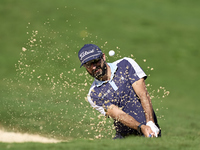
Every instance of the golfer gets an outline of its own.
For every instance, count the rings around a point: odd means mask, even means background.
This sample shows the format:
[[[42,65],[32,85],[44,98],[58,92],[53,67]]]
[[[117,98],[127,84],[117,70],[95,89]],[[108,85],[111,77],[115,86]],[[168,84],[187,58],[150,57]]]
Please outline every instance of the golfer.
[[[156,116],[153,110],[151,100],[146,88],[145,81],[147,77],[143,70],[140,67],[133,59],[125,57],[112,63],[107,63],[105,55],[97,45],[91,44],[85,44],[80,50],[78,54],[81,64],[94,79],[88,94],[88,100],[92,107],[99,111],[102,114],[106,116],[114,118],[114,124],[116,132],[114,139],[123,138],[132,135],[136,135],[148,137],[156,137],[161,136],[159,125],[158,125]]]

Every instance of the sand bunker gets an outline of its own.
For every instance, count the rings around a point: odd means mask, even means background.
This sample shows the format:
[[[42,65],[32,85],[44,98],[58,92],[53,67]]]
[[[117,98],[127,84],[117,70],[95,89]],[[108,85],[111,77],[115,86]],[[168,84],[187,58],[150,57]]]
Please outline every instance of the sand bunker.
[[[61,142],[61,141],[54,139],[52,139],[44,137],[37,135],[30,134],[24,133],[25,134],[20,133],[8,132],[1,130],[0,131],[0,142],[11,143],[16,143],[31,142],[49,143],[56,143]]]

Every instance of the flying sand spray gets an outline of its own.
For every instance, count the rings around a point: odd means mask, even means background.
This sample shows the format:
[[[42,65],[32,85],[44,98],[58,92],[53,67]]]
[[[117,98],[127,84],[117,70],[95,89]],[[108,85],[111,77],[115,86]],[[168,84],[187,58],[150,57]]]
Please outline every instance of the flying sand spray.
[[[40,129],[40,131],[45,133],[48,132],[48,128],[52,128],[51,136],[52,135],[63,137],[86,138],[93,139],[98,138],[109,138],[114,135],[114,130],[112,124],[112,119],[107,119],[90,108],[88,103],[84,100],[87,94],[90,84],[94,81],[89,76],[85,70],[81,72],[76,69],[78,65],[72,63],[77,56],[77,52],[73,52],[75,48],[78,51],[80,47],[77,41],[73,41],[70,36],[74,32],[69,28],[73,25],[70,24],[66,31],[62,32],[57,31],[50,26],[57,23],[52,19],[48,19],[44,23],[44,31],[29,29],[30,23],[28,23],[27,30],[31,30],[33,32],[27,31],[27,35],[31,36],[22,48],[19,61],[16,65],[16,69],[17,75],[15,79],[21,88],[26,87],[27,93],[24,97],[24,99],[30,100],[32,105],[38,105],[38,108],[28,115],[25,110],[32,106],[25,105],[21,100],[19,106],[22,112],[21,112],[20,116],[29,116],[30,122],[34,122],[34,126]],[[88,30],[85,26],[84,31],[84,35],[80,30],[80,38],[82,38],[80,42],[88,43],[89,40],[92,43],[102,42],[103,41],[96,36],[94,36],[87,31]],[[150,91],[151,98],[158,98],[157,94],[160,92],[163,98],[170,93],[163,87],[157,90],[153,90],[151,85],[147,84],[147,87]],[[117,46],[116,55],[114,50],[109,50],[109,56],[115,56],[117,60],[123,56],[119,55],[121,49]],[[105,51],[107,51],[107,41],[100,47]],[[62,43],[63,39],[61,39],[67,35],[68,38],[67,43]],[[20,93],[20,90],[11,88],[11,92],[16,91]],[[36,115],[42,111],[41,118]],[[47,107],[55,107],[56,109],[52,110]],[[151,67],[147,67],[148,70],[152,71]],[[65,22],[69,25],[69,20]],[[23,120],[20,124],[24,124]],[[71,116],[70,112],[74,114]],[[82,134],[86,132],[85,136]],[[81,130],[83,133],[78,132]],[[132,53],[130,57],[133,57]],[[84,81],[80,79],[85,79]],[[68,52],[72,51],[72,53]]]

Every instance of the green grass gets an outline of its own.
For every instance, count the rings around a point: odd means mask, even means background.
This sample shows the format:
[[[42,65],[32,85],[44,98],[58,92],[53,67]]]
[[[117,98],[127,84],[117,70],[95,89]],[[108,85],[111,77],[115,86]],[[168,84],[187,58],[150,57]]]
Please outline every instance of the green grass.
[[[188,136],[187,139],[184,137],[171,136],[171,138],[164,137],[157,139],[148,139],[132,137],[128,138],[124,140],[110,140],[106,139],[92,141],[90,140],[75,140],[71,142],[68,142],[56,144],[50,144],[30,143],[17,144],[13,143],[9,144],[1,143],[0,144],[3,149],[36,149],[40,148],[45,150],[48,149],[52,149],[50,150],[57,149],[61,149],[59,150],[66,149],[70,149],[68,150],[74,149],[89,150],[96,149],[98,150],[103,149],[107,150],[112,149],[139,149],[143,150],[147,148],[151,150],[156,149],[162,149],[166,150],[167,149],[174,150],[181,149],[185,150],[192,149],[199,149],[199,138],[200,137],[196,138],[193,136]]]
[[[166,149],[199,149],[200,124],[199,117],[199,85],[198,78],[200,71],[199,50],[200,24],[199,17],[200,11],[199,6],[200,2],[196,0],[190,1],[182,0],[154,1],[133,1],[129,0],[125,2],[116,0],[104,1],[93,0],[77,1],[59,1],[45,0],[41,1],[1,0],[0,11],[1,15],[0,20],[0,80],[0,126],[10,131],[16,131],[40,134],[49,137],[69,140],[69,142],[54,144],[26,143],[0,143],[1,149],[123,149]],[[146,82],[151,85],[147,88],[151,94],[154,107],[158,116],[160,125],[162,129],[162,138],[156,139],[149,139],[134,137],[115,141],[111,139],[114,134],[111,119],[98,118],[99,113],[92,109],[85,100],[86,95],[92,81],[83,68],[79,68],[80,64],[77,55],[78,49],[86,43],[94,43],[100,46],[107,56],[110,49],[116,50],[116,57],[107,57],[107,61],[111,62],[125,56],[134,58],[149,76]],[[101,134],[102,139],[89,140]],[[171,93],[166,97],[166,91]],[[22,51],[22,47],[26,48],[26,51]]]

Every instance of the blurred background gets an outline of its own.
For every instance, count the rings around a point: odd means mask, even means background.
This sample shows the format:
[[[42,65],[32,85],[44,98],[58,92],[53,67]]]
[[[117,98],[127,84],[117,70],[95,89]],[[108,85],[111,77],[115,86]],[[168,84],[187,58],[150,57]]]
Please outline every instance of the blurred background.
[[[99,114],[90,108],[89,104],[85,100],[86,95],[92,81],[83,68],[80,68],[80,63],[76,54],[82,46],[87,43],[93,43],[98,45],[107,56],[107,61],[111,62],[124,57],[130,57],[136,60],[138,63],[149,76],[146,82],[148,85],[148,89],[151,94],[154,107],[159,118],[159,122],[164,135],[168,136],[193,134],[195,136],[199,136],[200,123],[199,118],[199,92],[200,86],[198,77],[200,72],[200,41],[200,18],[199,1],[195,0],[190,1],[182,0],[177,0],[161,1],[157,0],[149,1],[129,0],[125,1],[115,0],[106,1],[90,0],[79,1],[73,0],[42,0],[28,1],[20,0],[1,0],[0,5],[0,96],[1,103],[0,110],[0,127],[9,130],[38,133],[49,135],[74,138],[81,137],[89,138],[94,136],[105,137],[105,133],[99,134],[99,130],[105,127],[95,119]],[[115,56],[111,57],[107,54],[111,49],[115,50]],[[108,121],[100,120],[106,124],[113,124]],[[108,128],[109,131],[113,129]]]

